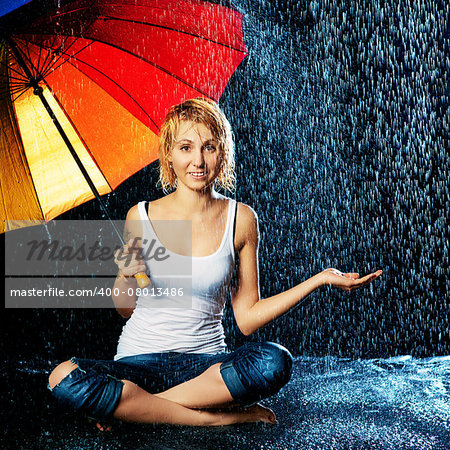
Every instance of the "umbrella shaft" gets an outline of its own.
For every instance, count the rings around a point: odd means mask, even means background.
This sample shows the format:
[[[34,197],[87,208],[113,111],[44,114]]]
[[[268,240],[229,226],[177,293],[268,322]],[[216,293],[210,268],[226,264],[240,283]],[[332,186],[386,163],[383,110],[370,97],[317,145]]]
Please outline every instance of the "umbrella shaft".
[[[44,96],[43,91],[41,87],[36,87],[34,92],[40,99],[51,118],[61,136],[82,173],[91,190],[97,199],[106,217],[110,222],[115,232],[118,236],[123,246],[125,243],[121,234],[109,214],[108,210],[87,171],[62,127]]]

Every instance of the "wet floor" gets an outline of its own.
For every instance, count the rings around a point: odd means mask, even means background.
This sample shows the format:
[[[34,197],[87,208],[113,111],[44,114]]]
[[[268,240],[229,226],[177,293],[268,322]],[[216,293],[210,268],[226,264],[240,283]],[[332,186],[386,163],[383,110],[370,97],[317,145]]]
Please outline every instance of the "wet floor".
[[[16,361],[2,364],[6,374],[7,390],[2,393],[1,421],[3,425],[2,448],[32,449],[36,448],[83,449],[88,448],[115,449],[119,448],[138,449],[377,449],[450,449],[450,356],[422,359],[405,356],[387,359],[353,360],[330,357],[318,358],[296,357],[292,380],[277,396],[263,402],[276,412],[280,425],[250,424],[212,428],[137,425],[117,422],[110,433],[102,433],[83,419],[60,411],[45,388],[47,375],[54,362],[39,361],[32,364],[27,361]]]

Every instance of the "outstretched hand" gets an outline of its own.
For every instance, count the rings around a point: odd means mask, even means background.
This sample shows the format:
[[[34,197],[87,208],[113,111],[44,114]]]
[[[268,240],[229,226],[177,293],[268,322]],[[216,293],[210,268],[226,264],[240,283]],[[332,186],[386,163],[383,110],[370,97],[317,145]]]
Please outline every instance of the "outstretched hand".
[[[324,284],[333,286],[347,291],[351,291],[366,285],[370,283],[379,277],[383,272],[380,270],[360,278],[358,273],[343,273],[338,270],[333,268],[329,268],[322,272]]]

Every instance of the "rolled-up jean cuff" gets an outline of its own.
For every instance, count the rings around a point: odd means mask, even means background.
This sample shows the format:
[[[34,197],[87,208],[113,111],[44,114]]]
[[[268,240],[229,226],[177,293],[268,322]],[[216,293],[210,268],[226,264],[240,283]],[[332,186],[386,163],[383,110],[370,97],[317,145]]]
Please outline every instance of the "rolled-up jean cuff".
[[[249,406],[255,402],[252,401],[249,402],[246,398],[249,394],[240,379],[237,372],[233,366],[232,361],[228,361],[221,364],[220,371],[223,379],[233,399],[243,406]]]
[[[49,384],[47,387],[58,400],[62,404],[84,413],[88,417],[98,420],[112,418],[114,412],[120,400],[124,383],[119,379],[103,371],[97,371],[93,368],[85,370],[78,366],[74,369],[57,384],[52,389]],[[71,358],[71,362],[77,364],[77,358]],[[96,367],[101,368],[101,363]]]

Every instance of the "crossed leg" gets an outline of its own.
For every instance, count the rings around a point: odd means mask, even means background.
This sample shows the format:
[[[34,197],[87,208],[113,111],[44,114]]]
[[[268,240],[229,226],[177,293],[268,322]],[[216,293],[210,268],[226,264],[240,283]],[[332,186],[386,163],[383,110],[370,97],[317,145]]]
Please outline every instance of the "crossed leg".
[[[208,368],[205,372],[194,378],[155,395],[158,397],[172,401],[189,408],[199,409],[206,408],[219,408],[233,406],[234,401],[221,375],[220,370],[221,363],[217,363]]]
[[[271,410],[260,405],[256,405],[246,409],[239,408],[228,411],[207,411],[190,408],[214,408],[230,405],[233,400],[225,385],[221,386],[217,375],[221,378],[219,369],[221,364],[216,364],[194,379],[181,384],[159,394],[155,395],[149,393],[129,380],[122,380],[124,384],[119,403],[114,412],[113,418],[129,422],[152,423],[163,423],[183,425],[211,426],[216,425],[227,425],[236,423],[261,421],[269,423],[276,423],[275,415]],[[79,366],[70,361],[64,361],[50,374],[49,384],[52,389],[73,370]],[[191,406],[187,408],[183,403]]]
[[[235,397],[243,394],[245,399],[247,392],[242,380],[247,386],[251,385],[256,398],[272,395],[288,382],[291,375],[292,365],[292,357],[287,349],[277,344],[264,342],[262,343],[249,343],[233,352],[233,365],[228,362],[214,364],[198,376],[155,395],[146,391],[127,379],[122,380],[123,384],[118,404],[113,414],[114,418],[126,421],[149,423],[165,423],[195,425],[223,425],[241,422],[260,421],[276,423],[275,415],[272,411],[259,405],[247,409],[237,408],[226,411],[206,411],[201,409],[206,408],[213,409],[235,407],[233,399],[222,377],[220,364],[228,364],[227,368],[222,367],[222,372],[227,373],[227,382],[232,380],[233,390],[236,389]],[[58,366],[50,375],[49,382],[51,389],[78,366],[75,362],[67,361]]]

